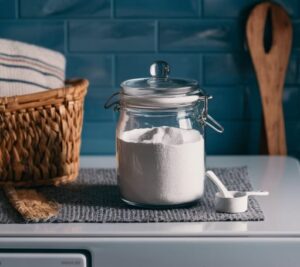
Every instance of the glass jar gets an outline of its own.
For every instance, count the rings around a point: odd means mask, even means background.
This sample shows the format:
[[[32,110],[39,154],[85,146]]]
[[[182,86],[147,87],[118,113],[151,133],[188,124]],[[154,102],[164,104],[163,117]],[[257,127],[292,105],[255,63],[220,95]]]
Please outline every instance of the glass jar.
[[[198,82],[194,80],[173,79],[169,78],[170,67],[165,61],[156,61],[150,67],[151,78],[130,79],[121,83],[121,91],[113,95],[107,102],[105,108],[115,106],[115,110],[120,111],[116,132],[116,149],[118,182],[122,200],[129,205],[150,208],[160,208],[190,205],[198,200],[204,194],[205,170],[205,125],[209,126],[218,132],[223,132],[223,128],[207,113],[209,97],[199,87]],[[115,96],[119,96],[118,101],[111,101]]]

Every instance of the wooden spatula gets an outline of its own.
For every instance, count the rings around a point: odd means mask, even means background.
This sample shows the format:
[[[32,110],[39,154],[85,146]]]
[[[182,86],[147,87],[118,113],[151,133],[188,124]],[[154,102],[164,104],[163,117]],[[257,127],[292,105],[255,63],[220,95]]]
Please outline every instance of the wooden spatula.
[[[285,155],[287,151],[286,145],[284,119],[282,103],[283,89],[286,71],[290,55],[292,39],[292,26],[289,17],[283,8],[276,4],[265,2],[254,7],[249,16],[246,27],[247,40],[259,85],[262,102],[268,154],[273,155]],[[266,53],[264,45],[264,38],[266,19],[270,11],[272,26],[272,42],[270,50]]]

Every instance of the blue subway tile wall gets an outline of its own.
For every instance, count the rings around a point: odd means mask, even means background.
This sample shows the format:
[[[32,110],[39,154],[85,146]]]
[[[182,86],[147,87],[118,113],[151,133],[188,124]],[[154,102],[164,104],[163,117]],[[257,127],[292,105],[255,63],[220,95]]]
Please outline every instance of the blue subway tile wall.
[[[240,1],[236,0],[203,0],[203,17],[210,18],[216,18],[214,19],[223,18],[236,18],[240,16],[242,11],[249,7],[253,1],[249,0],[244,0]]]
[[[103,18],[106,17],[110,17],[111,11],[111,0],[87,0],[89,1],[77,0],[56,1],[48,0],[20,0],[20,16],[26,18],[64,18],[94,18],[99,17]]]
[[[109,54],[80,54],[69,54],[67,57],[67,62],[69,67],[67,71],[67,77],[84,77],[89,80],[92,86],[107,87],[112,87],[113,83],[113,76],[112,72],[113,56]]]
[[[214,87],[208,86],[204,89],[213,96],[213,100],[210,101],[209,106],[209,113],[213,114],[213,117],[218,120],[232,120],[236,121],[245,119],[245,99],[244,88],[240,86],[223,86],[219,87],[215,86]],[[235,103],[234,105],[231,103]]]
[[[260,1],[254,0],[88,0],[0,0],[0,37],[18,40],[47,47],[65,53],[68,62],[67,77],[87,77],[91,84],[85,103],[85,111],[84,128],[82,136],[82,154],[113,154],[115,150],[115,139],[114,135],[117,116],[112,110],[104,110],[103,105],[108,96],[119,89],[119,84],[125,79],[148,76],[148,67],[154,60],[163,59],[170,63],[172,76],[197,79],[203,88],[214,97],[209,106],[210,113],[224,125],[225,131],[223,136],[207,129],[207,154],[257,154],[260,150],[262,112],[258,87],[245,39],[245,22],[251,8]],[[287,11],[292,19],[294,30],[293,49],[288,68],[283,99],[286,124],[286,135],[289,154],[300,158],[300,53],[300,0],[277,0]]]
[[[12,19],[16,17],[17,10],[16,6],[16,2],[14,1],[0,0],[0,18],[12,18]]]
[[[187,18],[198,17],[200,12],[201,5],[200,1],[196,0],[172,0],[172,4],[170,1],[152,0],[115,0],[115,13],[116,17],[130,18],[168,18],[172,17],[177,18]]]
[[[65,48],[65,39],[64,35],[65,31],[64,21],[37,20],[31,21],[15,19],[16,20],[0,20],[0,37],[3,38],[12,39],[46,47],[63,52],[64,52]]]
[[[73,20],[69,22],[69,47],[71,52],[85,51],[100,52],[111,52],[109,51],[117,52],[130,51],[134,52],[137,51],[154,51],[155,45],[154,40],[155,26],[153,21],[149,21],[119,20]]]
[[[206,85],[229,85],[246,84],[250,83],[255,80],[253,71],[250,59],[247,54],[237,53],[223,53],[221,54],[210,54],[204,56],[204,81]]]
[[[159,22],[158,35],[159,40],[158,45],[159,50],[164,51],[183,51],[187,52],[194,51],[202,52],[225,51],[235,51],[241,49],[240,43],[241,39],[239,34],[237,34],[239,30],[238,28],[237,21],[211,20],[206,20],[195,19],[191,20],[164,20]]]

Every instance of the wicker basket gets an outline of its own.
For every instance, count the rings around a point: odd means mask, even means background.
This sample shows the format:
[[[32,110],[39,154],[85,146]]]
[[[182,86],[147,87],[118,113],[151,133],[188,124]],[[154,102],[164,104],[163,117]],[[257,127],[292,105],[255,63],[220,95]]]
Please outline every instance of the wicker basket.
[[[72,81],[66,83],[66,87],[28,95],[0,98],[0,185],[27,186],[52,185],[57,185],[67,183],[76,179],[79,169],[79,159],[83,118],[83,106],[88,84],[87,80],[81,79]]]

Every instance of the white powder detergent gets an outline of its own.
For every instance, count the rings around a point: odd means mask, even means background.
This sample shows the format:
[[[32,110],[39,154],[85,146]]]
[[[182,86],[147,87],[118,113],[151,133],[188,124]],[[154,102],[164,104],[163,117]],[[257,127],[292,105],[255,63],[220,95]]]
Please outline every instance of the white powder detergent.
[[[164,127],[144,128],[131,130],[123,132],[117,141],[118,147],[119,183],[122,196],[125,200],[139,204],[158,205],[174,205],[188,203],[196,200],[202,196],[204,189],[205,166],[204,163],[204,141],[202,136],[197,130],[189,129],[191,130],[162,126]]]

